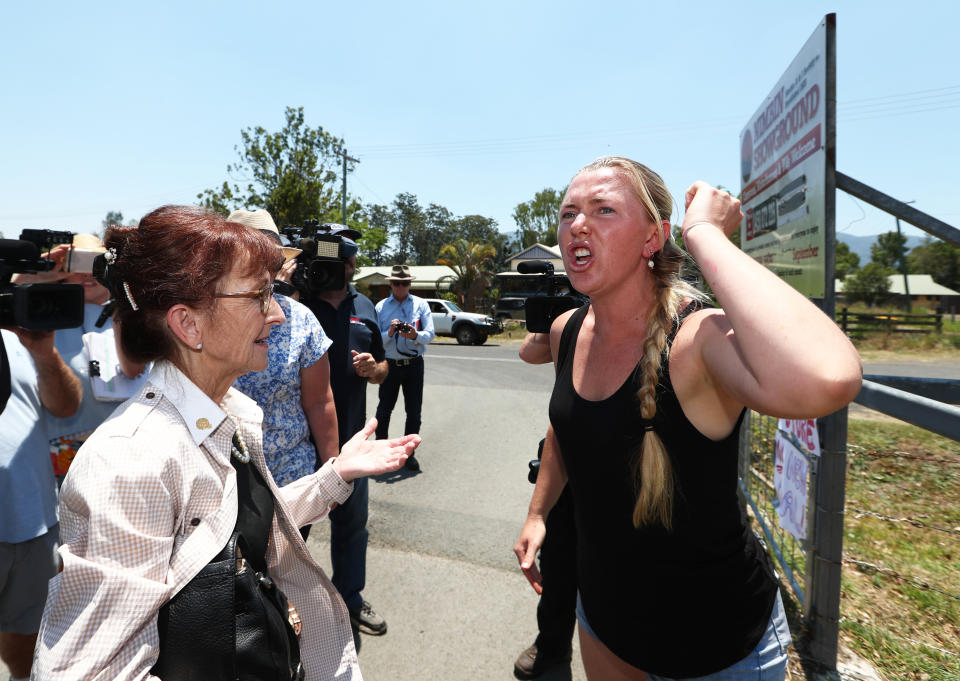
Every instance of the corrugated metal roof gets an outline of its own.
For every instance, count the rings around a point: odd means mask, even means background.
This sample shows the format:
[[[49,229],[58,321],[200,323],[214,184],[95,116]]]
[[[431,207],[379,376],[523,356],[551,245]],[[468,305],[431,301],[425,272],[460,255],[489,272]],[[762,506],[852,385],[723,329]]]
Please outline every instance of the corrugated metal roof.
[[[935,282],[930,274],[907,274],[907,282],[911,296],[960,296],[960,292],[952,290]],[[890,283],[889,294],[905,295],[903,274],[893,274],[888,277]],[[837,292],[843,292],[843,281],[837,280],[835,284]]]

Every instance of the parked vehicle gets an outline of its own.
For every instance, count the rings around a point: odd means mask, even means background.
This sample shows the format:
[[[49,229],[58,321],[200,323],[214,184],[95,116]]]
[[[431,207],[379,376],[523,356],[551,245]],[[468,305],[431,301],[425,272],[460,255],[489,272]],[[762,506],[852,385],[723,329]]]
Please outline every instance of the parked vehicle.
[[[508,319],[516,319],[521,320],[525,319],[525,297],[505,297],[499,299],[495,305],[494,316],[501,321]]]
[[[502,322],[485,315],[466,312],[453,302],[440,299],[426,299],[430,307],[435,331],[438,336],[454,336],[460,345],[481,345],[486,342],[488,335],[501,332],[503,328]]]

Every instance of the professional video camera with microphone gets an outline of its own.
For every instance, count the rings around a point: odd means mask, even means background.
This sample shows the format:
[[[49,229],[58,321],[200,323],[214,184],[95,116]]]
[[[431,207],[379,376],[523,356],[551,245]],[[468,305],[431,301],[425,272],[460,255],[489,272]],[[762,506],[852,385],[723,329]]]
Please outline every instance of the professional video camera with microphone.
[[[528,332],[548,333],[553,322],[558,316],[569,310],[577,308],[587,302],[588,298],[571,287],[566,277],[555,274],[553,264],[547,261],[533,260],[518,263],[517,271],[522,274],[538,274],[544,277],[545,286],[540,286],[541,290],[546,290],[546,295],[537,295],[526,298],[525,307],[526,328]],[[565,289],[566,293],[561,296],[560,292]]]
[[[303,251],[297,258],[298,266],[292,278],[293,284],[302,291],[310,293],[342,289],[346,286],[345,264],[347,260],[355,251],[355,246],[344,243],[345,237],[359,236],[359,232],[334,223],[321,223],[317,220],[305,220],[302,228],[287,227],[282,230],[293,246]]]
[[[49,250],[56,244],[73,243],[74,233],[67,231],[56,231],[44,229],[24,229],[19,240],[0,239],[0,326],[16,326],[27,330],[42,331],[70,328],[82,325],[84,317],[84,294],[82,286],[73,284],[39,283],[18,285],[10,283],[12,275],[18,273],[37,273],[49,271],[56,265],[53,260],[41,257],[41,253]]]

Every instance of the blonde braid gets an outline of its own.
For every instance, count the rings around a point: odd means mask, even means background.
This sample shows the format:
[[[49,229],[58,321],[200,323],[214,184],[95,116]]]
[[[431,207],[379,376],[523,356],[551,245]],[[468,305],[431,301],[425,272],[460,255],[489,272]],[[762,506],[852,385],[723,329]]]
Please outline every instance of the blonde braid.
[[[669,530],[672,526],[673,480],[670,459],[660,438],[652,428],[652,421],[656,413],[656,391],[661,363],[667,360],[667,336],[676,319],[681,296],[669,284],[670,276],[665,273],[657,277],[657,299],[649,314],[647,325],[647,336],[643,343],[640,367],[642,382],[637,394],[645,430],[639,451],[633,461],[634,481],[637,488],[637,498],[632,518],[635,527],[658,524]]]

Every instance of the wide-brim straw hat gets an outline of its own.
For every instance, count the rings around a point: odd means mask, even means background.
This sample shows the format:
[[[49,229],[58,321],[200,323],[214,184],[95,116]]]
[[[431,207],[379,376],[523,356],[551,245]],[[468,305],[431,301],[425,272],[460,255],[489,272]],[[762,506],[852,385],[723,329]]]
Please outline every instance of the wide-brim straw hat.
[[[101,252],[101,253],[107,251],[103,243],[96,235],[87,233],[74,234],[72,245],[73,248]]]
[[[413,281],[416,277],[410,273],[410,268],[405,265],[393,265],[390,276],[386,277],[388,281]]]
[[[285,262],[298,256],[303,250],[282,245],[278,229],[269,213],[263,209],[257,209],[253,211],[245,210],[235,210],[228,217],[228,221],[238,223],[251,228],[256,229],[264,233],[277,243],[283,253]]]

